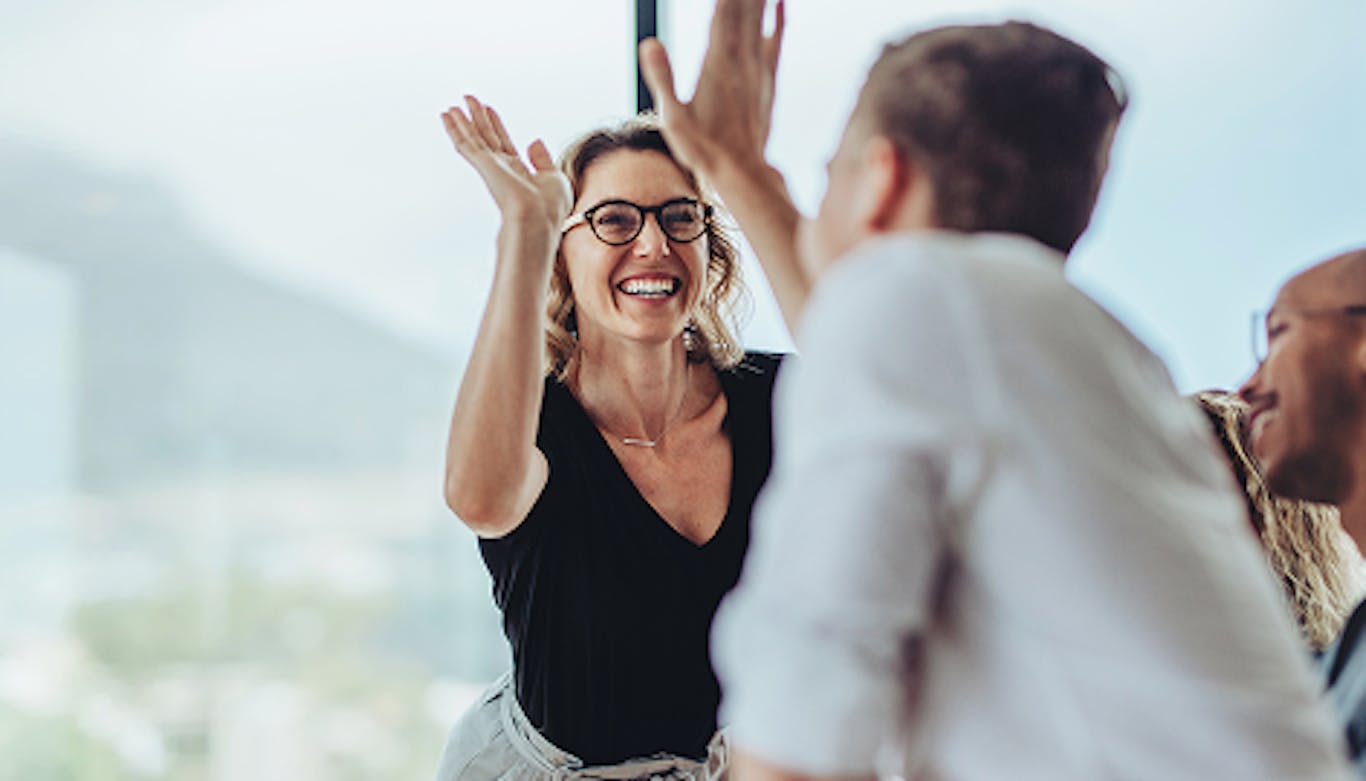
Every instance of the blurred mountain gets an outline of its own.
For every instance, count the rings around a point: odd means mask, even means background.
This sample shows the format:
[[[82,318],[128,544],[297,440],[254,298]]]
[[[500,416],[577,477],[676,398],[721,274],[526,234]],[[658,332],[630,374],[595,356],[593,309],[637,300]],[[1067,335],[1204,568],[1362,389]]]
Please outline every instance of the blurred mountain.
[[[69,157],[0,139],[0,245],[63,268],[76,285],[78,483],[81,490],[94,492],[222,471],[386,469],[439,454],[458,364],[338,305],[251,275],[199,232],[171,194],[150,180],[98,171]]]

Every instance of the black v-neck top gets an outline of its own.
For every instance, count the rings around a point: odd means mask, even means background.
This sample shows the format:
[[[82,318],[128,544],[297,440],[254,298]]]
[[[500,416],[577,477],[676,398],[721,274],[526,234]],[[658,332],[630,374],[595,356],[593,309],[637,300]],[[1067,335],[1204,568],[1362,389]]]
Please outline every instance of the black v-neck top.
[[[678,533],[644,499],[581,406],[563,384],[547,379],[537,441],[549,464],[548,483],[524,522],[508,536],[479,542],[512,651],[518,700],[534,726],[554,744],[594,766],[664,752],[701,759],[715,730],[719,693],[708,650],[709,628],[718,603],[737,581],[749,538],[751,506],[769,471],[772,454],[771,394],[780,356],[749,352],[737,367],[718,373],[729,406],[723,426],[732,444],[731,494],[726,517],[713,537],[700,547]]]

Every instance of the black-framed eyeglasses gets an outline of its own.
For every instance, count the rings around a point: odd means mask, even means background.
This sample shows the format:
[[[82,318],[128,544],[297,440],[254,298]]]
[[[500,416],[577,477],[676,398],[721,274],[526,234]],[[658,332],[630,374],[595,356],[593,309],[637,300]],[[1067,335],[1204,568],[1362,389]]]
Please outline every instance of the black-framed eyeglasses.
[[[1269,349],[1269,342],[1273,335],[1269,319],[1272,314],[1293,314],[1306,317],[1334,315],[1343,316],[1366,316],[1366,304],[1358,304],[1337,307],[1319,308],[1306,308],[1280,307],[1269,310],[1252,312],[1251,331],[1253,356],[1258,365],[1266,361]]]
[[[671,240],[684,243],[694,241],[704,233],[711,221],[713,210],[711,206],[692,198],[678,198],[649,208],[622,199],[603,202],[581,213],[568,217],[562,228],[562,234],[585,222],[597,238],[607,244],[617,246],[633,242],[643,230],[646,216],[653,214],[663,233]]]

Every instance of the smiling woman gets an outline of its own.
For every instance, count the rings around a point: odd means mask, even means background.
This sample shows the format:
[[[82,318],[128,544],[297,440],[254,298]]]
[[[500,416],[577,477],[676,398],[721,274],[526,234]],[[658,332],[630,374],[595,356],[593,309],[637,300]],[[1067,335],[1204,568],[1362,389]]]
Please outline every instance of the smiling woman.
[[[494,282],[452,417],[445,490],[450,507],[478,536],[512,652],[514,668],[469,710],[453,730],[439,770],[442,780],[526,776],[545,769],[603,768],[614,777],[636,778],[677,770],[714,775],[724,771],[725,744],[715,730],[719,690],[707,652],[709,624],[720,598],[736,583],[749,536],[749,512],[771,460],[771,392],[779,358],[740,350],[729,312],[742,290],[734,245],[694,174],[676,160],[656,123],[644,117],[588,133],[571,145],[557,168],[542,142],[532,143],[523,162],[496,112],[469,97],[465,106],[445,113],[446,126],[458,151],[482,177],[502,214]]]
[[[577,193],[579,205],[591,204],[567,218],[561,229],[566,248],[576,248],[581,259],[571,271],[565,262],[557,262],[552,275],[549,310],[551,321],[549,348],[552,367],[563,379],[583,345],[578,338],[564,339],[577,317],[571,275],[587,273],[592,257],[620,255],[602,247],[618,248],[635,242],[658,243],[661,258],[671,258],[660,269],[641,262],[626,267],[614,285],[619,292],[640,299],[646,285],[652,290],[645,300],[668,301],[683,293],[677,304],[690,314],[684,325],[688,352],[694,359],[707,358],[724,369],[734,365],[742,355],[733,327],[734,310],[745,294],[739,275],[739,255],[732,237],[716,218],[714,206],[700,201],[701,187],[693,172],[676,164],[654,120],[638,118],[613,129],[588,132],[568,148],[561,166]],[[656,206],[646,207],[607,193],[638,192],[640,198],[663,196]],[[577,236],[574,227],[587,223],[594,241]],[[586,281],[576,288],[591,301],[594,286]],[[681,264],[686,274],[678,276],[666,273],[670,264]],[[668,296],[659,296],[664,282],[670,283]],[[685,290],[684,276],[694,290]]]

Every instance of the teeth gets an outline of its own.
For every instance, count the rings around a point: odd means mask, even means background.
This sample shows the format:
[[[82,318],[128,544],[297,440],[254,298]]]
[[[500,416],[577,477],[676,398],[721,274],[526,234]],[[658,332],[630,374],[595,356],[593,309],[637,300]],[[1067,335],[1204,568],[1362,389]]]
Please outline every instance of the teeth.
[[[1259,438],[1269,422],[1272,414],[1264,412],[1256,417],[1249,433],[1251,439],[1255,440]]]
[[[1261,442],[1267,427],[1274,419],[1274,413],[1267,411],[1259,414],[1254,417],[1249,428],[1248,438],[1252,448],[1253,452],[1260,456]]]
[[[657,278],[633,278],[620,283],[619,288],[625,293],[630,295],[659,296],[671,295],[675,290],[677,280]]]

